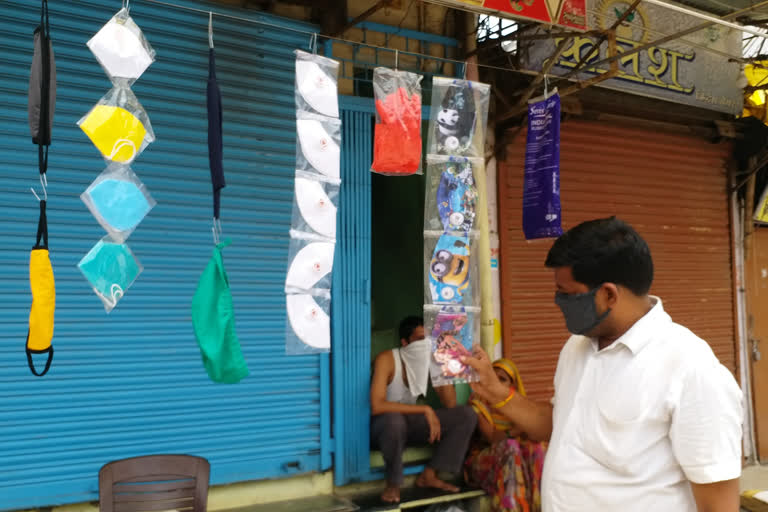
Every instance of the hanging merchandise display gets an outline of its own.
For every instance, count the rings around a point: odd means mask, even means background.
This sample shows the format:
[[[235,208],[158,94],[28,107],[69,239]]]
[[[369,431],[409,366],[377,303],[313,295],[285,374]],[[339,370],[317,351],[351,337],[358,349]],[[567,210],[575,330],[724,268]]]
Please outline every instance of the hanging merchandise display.
[[[124,242],[138,225],[156,204],[144,185],[129,166],[113,163],[81,194],[81,198],[99,223],[115,241]]]
[[[142,272],[143,268],[127,244],[116,242],[107,236],[98,242],[82,259],[78,264],[79,269],[90,284],[93,290],[102,301],[107,312],[113,309]]]
[[[146,112],[130,89],[122,87],[116,87],[111,90],[84,116],[78,121],[78,125],[101,153],[106,160],[120,163],[129,164],[151,143],[156,139]]]
[[[433,386],[452,385],[456,380],[471,381],[475,378],[474,372],[462,362],[462,358],[471,353],[472,345],[477,342],[480,313],[477,276],[477,262],[471,245],[477,235],[476,224],[478,193],[474,173],[484,172],[484,142],[490,92],[490,86],[481,83],[435,77],[433,84],[431,117],[429,129],[424,226],[425,280],[424,320],[432,353],[430,372]]]
[[[297,132],[299,144],[301,149],[297,154],[297,160],[296,169],[310,172],[315,171],[330,178],[339,179],[340,171],[341,121],[337,119],[323,118],[320,115],[298,111],[297,116]]]
[[[336,239],[336,227],[337,209],[336,204],[339,192],[340,180],[336,180],[322,176],[301,171],[296,171],[295,186],[295,197],[293,213],[293,225],[296,230],[302,232],[313,232],[330,239]]]
[[[286,304],[288,321],[286,329],[286,353],[291,354],[300,354],[310,352],[330,351],[330,290],[315,289],[310,293],[290,293],[286,295]]]
[[[125,7],[118,11],[86,44],[113,83],[128,86],[137,80],[155,60],[155,52],[144,36],[141,30],[129,15],[129,10]]]
[[[143,269],[125,241],[132,233],[156,204],[146,187],[129,166],[155,138],[148,115],[129,87],[154,61],[155,53],[129,14],[129,10],[124,2],[123,8],[88,42],[88,46],[115,86],[77,123],[109,164],[81,195],[81,199],[108,234],[83,257],[78,266],[96,294],[102,301],[107,312],[111,312],[137,278]]]
[[[226,186],[223,167],[223,119],[220,89],[216,78],[215,65],[215,52],[213,42],[213,17],[212,12],[209,16],[209,74],[206,94],[207,98],[209,162],[213,196],[213,237],[215,245],[212,256],[201,276],[191,306],[191,312],[194,334],[200,349],[204,368],[212,381],[219,383],[238,383],[250,374],[236,332],[234,306],[228,277],[223,262],[223,249],[231,243],[228,239],[221,242],[220,201],[221,190]]]
[[[316,54],[296,50],[296,77],[295,88],[297,140],[293,211],[285,286],[287,319],[286,326],[286,354],[297,354],[325,352],[330,350],[330,321],[331,281],[336,239],[337,206],[340,191],[341,133],[338,105],[338,62]],[[311,46],[316,46],[316,36],[313,37]]]
[[[490,85],[469,81],[437,77],[433,79],[431,114],[428,147],[428,154],[476,157],[484,157],[484,146],[490,90]]]
[[[236,332],[234,306],[228,277],[223,263],[222,250],[229,244],[228,240],[215,246],[210,260],[200,278],[191,306],[192,321],[196,339],[200,348],[203,364],[210,379],[219,383],[237,383],[250,374]]]
[[[38,146],[38,171],[43,194],[42,200],[32,188],[32,191],[39,203],[38,225],[36,243],[30,252],[29,269],[29,277],[32,300],[29,316],[29,325],[25,348],[29,369],[35,376],[42,377],[50,370],[54,352],[52,344],[54,332],[56,296],[54,275],[48,247],[47,202],[47,182],[48,152],[51,140],[56,97],[56,68],[50,30],[48,6],[47,0],[42,0],[40,25],[34,30],[33,53],[28,92],[28,119],[33,143]],[[42,371],[37,371],[33,355],[46,355],[46,361]]]
[[[55,281],[48,248],[48,233],[46,207],[46,200],[41,200],[36,244],[30,254],[29,272],[32,297],[32,304],[29,316],[29,328],[26,343],[26,351],[28,364],[32,373],[37,376],[44,376],[50,368],[53,356],[52,340],[54,333],[55,307],[56,300]],[[36,370],[32,354],[47,354],[47,359],[42,373]]]
[[[528,127],[526,149],[523,200],[523,229],[526,240],[559,237],[563,232],[561,225],[560,180],[560,98],[556,89],[542,97],[530,101],[528,107]]]
[[[296,84],[295,95],[297,112],[315,112],[329,118],[339,118],[337,81],[338,80],[339,62],[313,53],[296,50],[295,55]],[[314,43],[317,37],[313,37]]]
[[[374,137],[374,156],[371,171],[388,175],[411,175],[420,173],[422,148],[421,129],[421,112],[422,108],[421,85],[422,75],[380,67],[374,69],[373,79],[376,111],[376,121]]]

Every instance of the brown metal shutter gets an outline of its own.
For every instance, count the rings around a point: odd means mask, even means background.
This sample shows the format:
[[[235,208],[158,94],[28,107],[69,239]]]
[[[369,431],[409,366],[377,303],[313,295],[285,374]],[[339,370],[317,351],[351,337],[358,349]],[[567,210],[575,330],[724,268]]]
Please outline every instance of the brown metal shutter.
[[[565,230],[585,220],[616,215],[632,224],[649,243],[656,267],[653,294],[660,296],[672,318],[709,342],[722,363],[735,372],[736,359],[730,227],[725,165],[731,149],[725,144],[715,145],[694,137],[612,123],[583,121],[563,122],[561,137],[561,189]],[[553,391],[552,382],[559,352],[568,336],[561,314],[553,302],[554,289],[552,272],[542,265],[553,240],[525,242],[522,230],[521,212],[525,134],[524,130],[508,145],[506,161],[499,166],[499,201],[504,355],[517,363],[533,399],[550,399]]]

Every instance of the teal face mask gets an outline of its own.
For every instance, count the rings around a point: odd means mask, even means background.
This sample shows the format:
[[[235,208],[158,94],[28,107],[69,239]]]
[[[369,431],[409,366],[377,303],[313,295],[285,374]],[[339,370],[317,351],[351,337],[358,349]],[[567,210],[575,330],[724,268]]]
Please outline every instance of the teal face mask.
[[[115,241],[123,241],[127,238],[156,204],[142,183],[131,169],[126,166],[118,166],[113,164],[93,182],[89,188],[80,197],[96,219]]]
[[[112,310],[144,269],[126,244],[113,242],[109,237],[105,237],[94,246],[79,263],[78,267],[90,284],[103,303],[107,312]]]

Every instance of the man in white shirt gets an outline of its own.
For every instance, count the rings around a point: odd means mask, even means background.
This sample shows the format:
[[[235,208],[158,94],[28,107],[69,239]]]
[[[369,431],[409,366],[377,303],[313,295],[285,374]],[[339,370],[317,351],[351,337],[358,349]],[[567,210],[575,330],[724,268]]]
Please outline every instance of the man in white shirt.
[[[632,227],[614,217],[583,223],[560,237],[550,250],[545,266],[554,269],[557,302],[573,335],[561,351],[555,376],[555,395],[551,404],[536,404],[498,383],[487,355],[479,349],[466,361],[478,371],[479,381],[473,389],[534,439],[550,441],[542,481],[542,507],[544,512],[597,511],[648,512],[738,512],[743,408],[741,390],[728,370],[721,365],[707,343],[682,326],[674,323],[658,298],[648,295],[653,278],[653,264],[648,245]]]

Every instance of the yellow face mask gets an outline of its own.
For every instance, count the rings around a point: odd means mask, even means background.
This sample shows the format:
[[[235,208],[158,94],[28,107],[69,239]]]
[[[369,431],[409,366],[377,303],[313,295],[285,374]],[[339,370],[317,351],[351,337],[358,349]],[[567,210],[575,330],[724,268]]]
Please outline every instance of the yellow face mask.
[[[46,203],[43,199],[40,203],[40,218],[38,227],[37,242],[30,254],[30,284],[32,295],[32,304],[29,317],[29,329],[26,344],[26,350],[27,358],[30,369],[35,376],[44,376],[49,370],[53,356],[52,340],[53,336],[56,293],[54,277],[48,249]],[[47,354],[47,360],[44,370],[40,374],[35,368],[32,354]]]
[[[107,105],[96,105],[83,120],[80,124],[80,128],[85,132],[104,157],[112,161],[124,163],[130,163],[142,149],[147,132],[145,127],[139,119],[128,111],[120,107]]]

